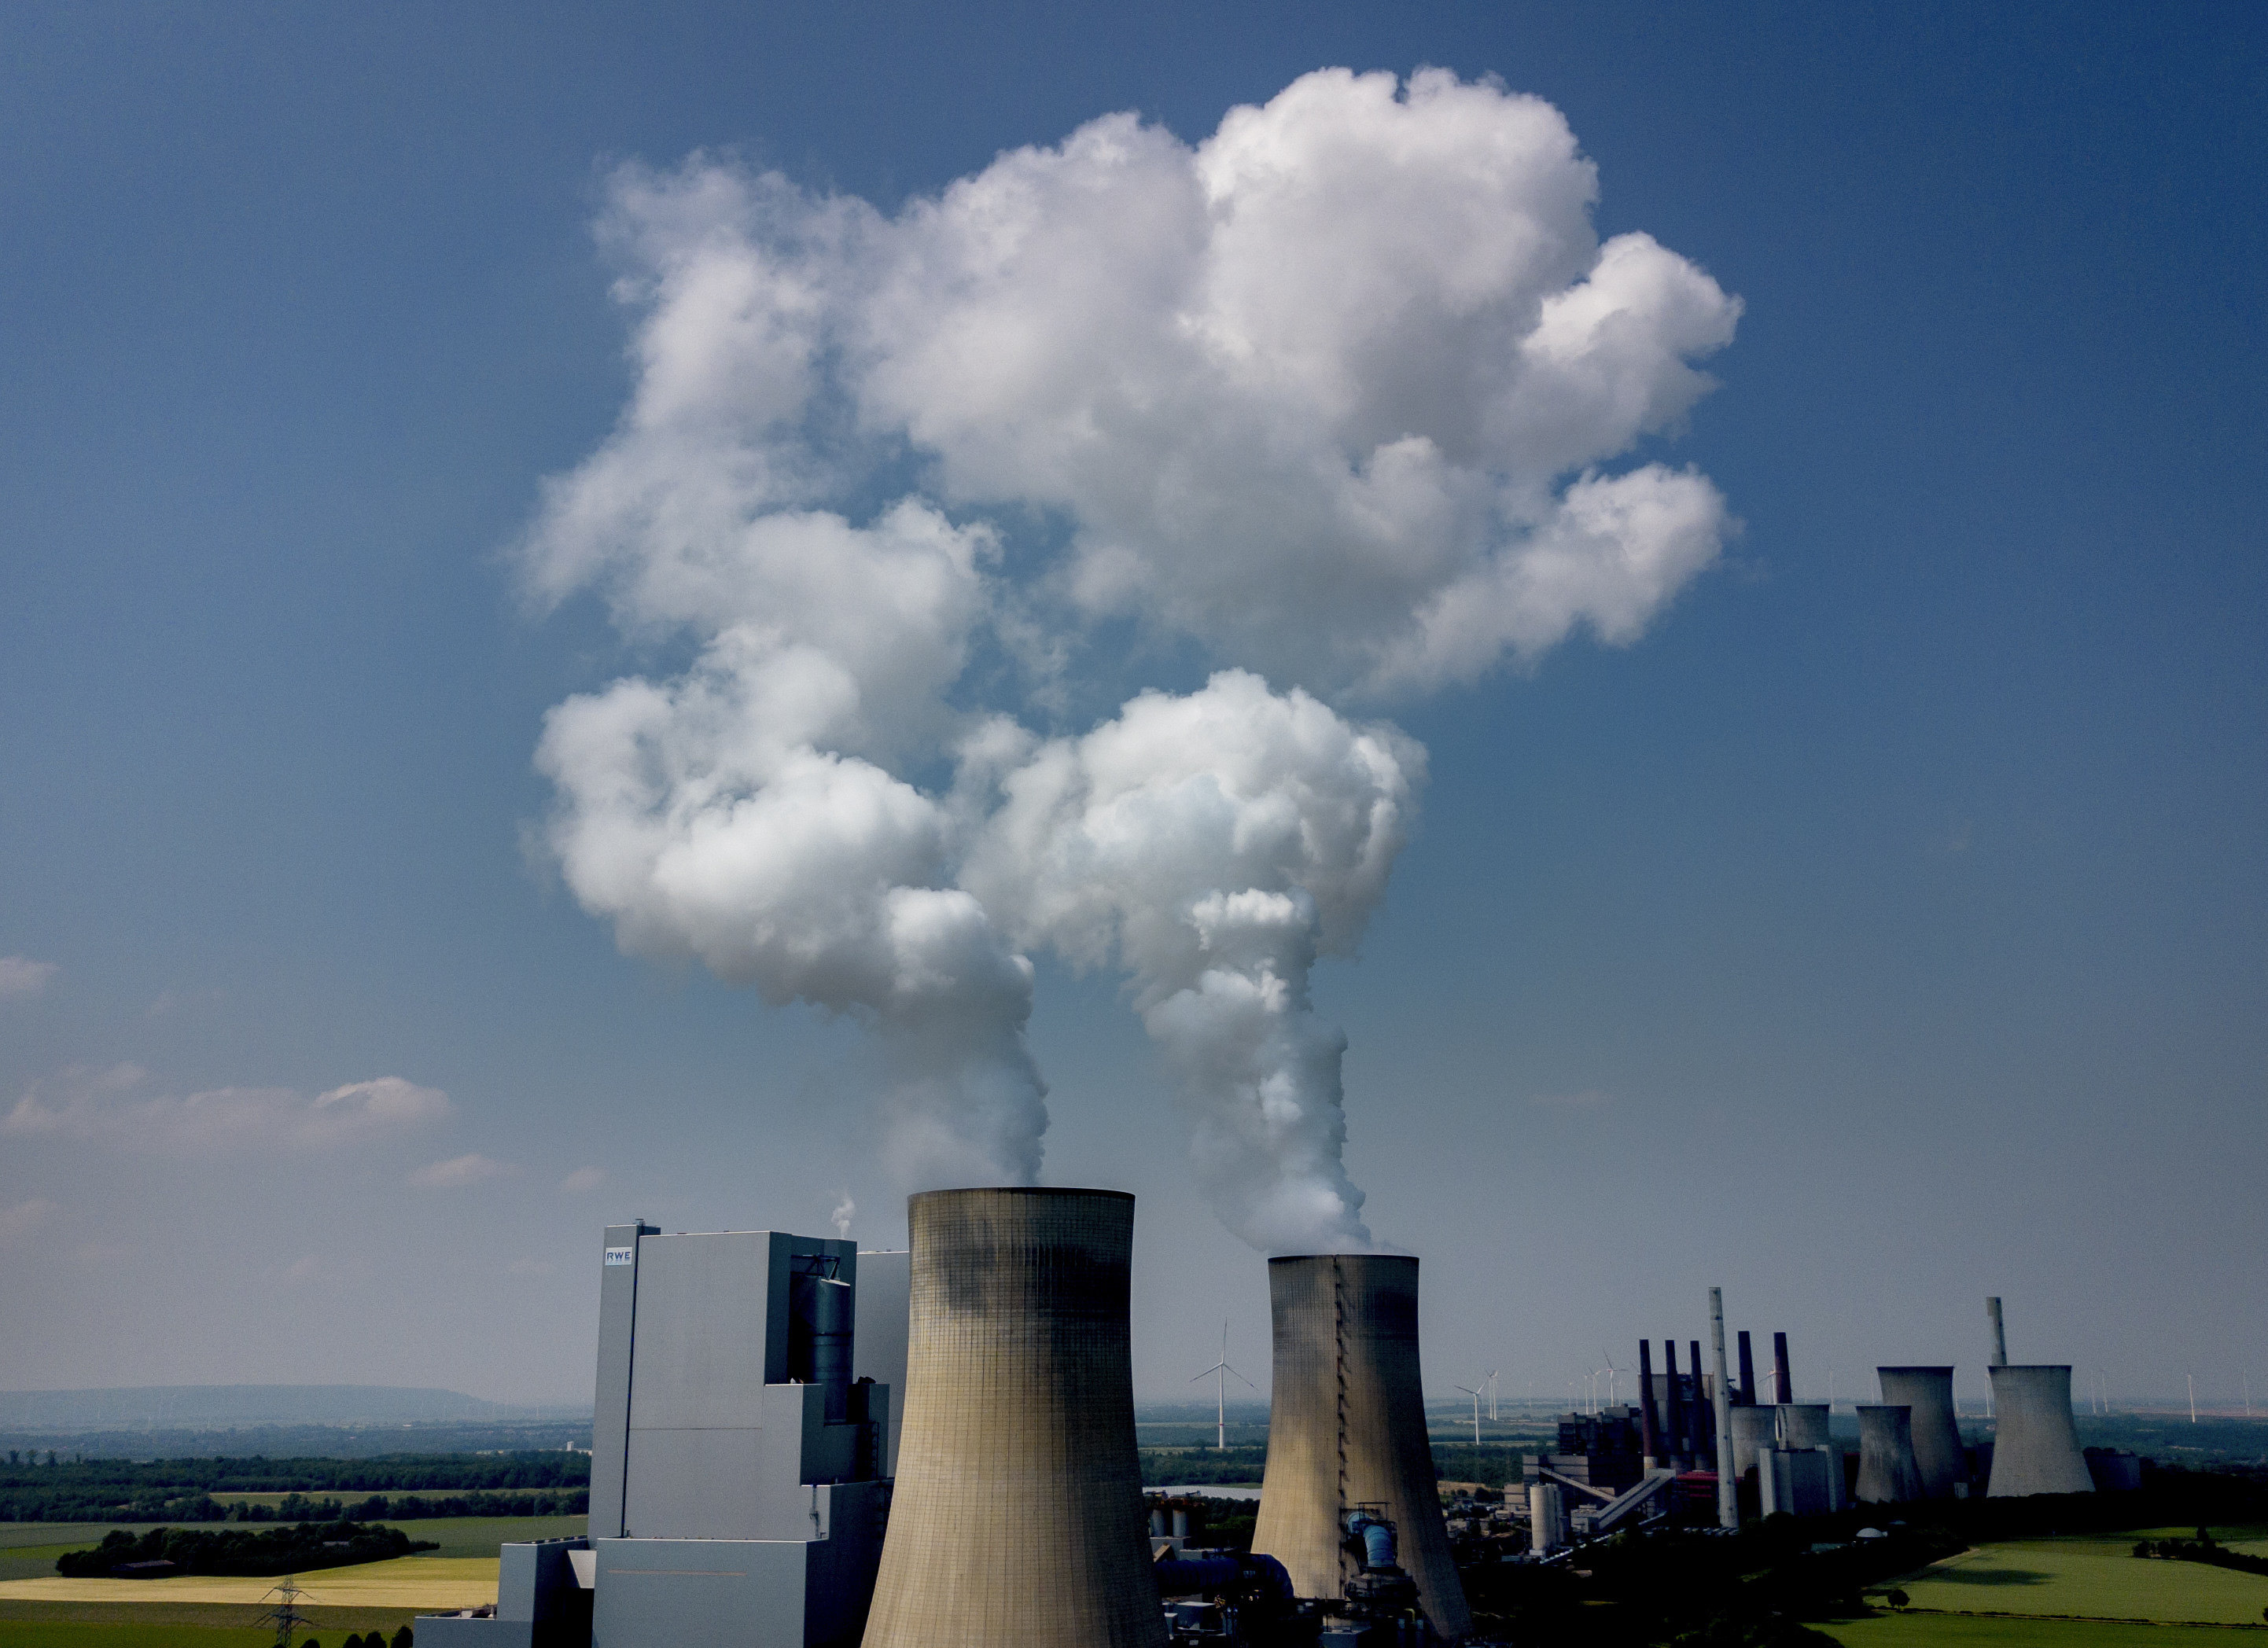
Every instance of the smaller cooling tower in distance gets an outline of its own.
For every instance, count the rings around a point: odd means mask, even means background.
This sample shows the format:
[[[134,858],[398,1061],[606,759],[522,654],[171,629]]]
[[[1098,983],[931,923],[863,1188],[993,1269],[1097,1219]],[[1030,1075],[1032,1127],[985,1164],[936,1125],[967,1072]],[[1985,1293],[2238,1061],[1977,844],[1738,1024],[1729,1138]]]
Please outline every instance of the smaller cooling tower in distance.
[[[916,1194],[909,1202],[911,1257],[906,1404],[895,1496],[863,1648],[1164,1648],[1167,1636],[1150,1562],[1131,1397],[1129,1313],[1133,1196],[1101,1190],[983,1188]]]
[[[2094,1483],[2077,1439],[2070,1402],[2070,1365],[1999,1365],[1990,1367],[1995,1419],[1995,1434],[1988,1489],[1990,1497],[2095,1491]]]
[[[1733,1466],[1735,1475],[1742,1475],[1757,1465],[1759,1451],[1770,1451],[1777,1438],[1776,1409],[1767,1406],[1734,1406],[1729,1412]]]
[[[1365,1505],[1379,1505],[1398,1530],[1400,1563],[1417,1584],[1421,1608],[1438,1635],[1454,1640],[1469,1633],[1472,1621],[1449,1549],[1424,1414],[1418,1331],[1418,1260],[1408,1255],[1327,1254],[1272,1258],[1269,1262],[1273,1333],[1273,1386],[1268,1453],[1253,1549],[1282,1562],[1300,1597],[1337,1600],[1348,1576],[1343,1546],[1344,1513]]]
[[[1860,1405],[1856,1409],[1860,1423],[1860,1461],[1855,1497],[1861,1503],[1896,1504],[1918,1500],[1924,1497],[1923,1481],[1912,1446],[1910,1409],[1901,1405]]]
[[[1881,1366],[1877,1369],[1883,1403],[1910,1407],[1912,1443],[1926,1495],[1932,1498],[1954,1497],[1956,1486],[1966,1480],[1964,1454],[1953,1401],[1953,1366]]]
[[[1787,1403],[1778,1406],[1778,1435],[1780,1446],[1793,1449],[1809,1449],[1831,1446],[1830,1408],[1825,1403]]]

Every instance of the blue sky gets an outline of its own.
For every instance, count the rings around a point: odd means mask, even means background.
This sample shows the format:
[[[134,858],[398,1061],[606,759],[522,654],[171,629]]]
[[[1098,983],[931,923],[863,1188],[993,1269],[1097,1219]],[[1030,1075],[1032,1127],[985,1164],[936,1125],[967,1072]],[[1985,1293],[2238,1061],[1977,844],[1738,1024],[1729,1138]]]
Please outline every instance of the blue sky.
[[[629,673],[682,668],[683,638],[625,640],[587,592],[545,614],[526,602],[511,562],[551,477],[591,458],[632,390],[631,326],[593,237],[615,165],[711,151],[888,211],[1115,110],[1195,142],[1314,68],[1447,70],[1547,99],[1599,169],[1599,233],[1648,232],[1744,305],[1711,394],[1634,455],[1705,472],[1742,528],[1630,646],[1573,636],[1537,659],[1384,707],[1430,754],[1422,813],[1357,957],[1319,965],[1316,1006],[1346,1032],[1347,1166],[1376,1233],[1426,1258],[1428,1377],[1549,1394],[1641,1335],[1699,1334],[1704,1287],[1721,1282],[1736,1325],[1790,1330],[1807,1387],[1891,1360],[1983,1364],[1982,1295],[2007,1295],[2014,1355],[2103,1368],[2115,1391],[2228,1393],[2268,1367],[2260,1324],[2264,946],[2263,210],[2268,32],[2254,10],[1496,7],[756,8],[18,9],[0,55],[0,953],[35,964],[0,977],[0,1112],[82,1119],[0,1132],[0,1383],[12,1387],[274,1379],[445,1384],[497,1398],[571,1398],[588,1390],[596,1225],[638,1211],[670,1228],[824,1227],[845,1191],[862,1240],[896,1239],[861,1032],[615,946],[541,847],[554,791],[532,763],[549,708]],[[1040,956],[1029,1042],[1051,1089],[1045,1179],[1138,1192],[1137,1384],[1161,1394],[1212,1359],[1223,1317],[1241,1366],[1265,1366],[1263,1267],[1193,1185],[1171,1081],[1111,973]],[[1163,646],[1073,681],[1075,732],[1138,686],[1196,687],[1197,655]]]

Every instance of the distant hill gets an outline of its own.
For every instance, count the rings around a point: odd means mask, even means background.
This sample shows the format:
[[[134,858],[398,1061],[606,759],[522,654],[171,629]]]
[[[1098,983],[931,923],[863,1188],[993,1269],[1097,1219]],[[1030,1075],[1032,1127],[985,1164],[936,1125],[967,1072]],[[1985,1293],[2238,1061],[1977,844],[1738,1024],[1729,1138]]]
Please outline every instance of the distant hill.
[[[275,1426],[343,1426],[490,1423],[589,1416],[587,1407],[525,1407],[497,1403],[444,1389],[344,1385],[231,1385],[0,1392],[0,1431],[221,1430]]]

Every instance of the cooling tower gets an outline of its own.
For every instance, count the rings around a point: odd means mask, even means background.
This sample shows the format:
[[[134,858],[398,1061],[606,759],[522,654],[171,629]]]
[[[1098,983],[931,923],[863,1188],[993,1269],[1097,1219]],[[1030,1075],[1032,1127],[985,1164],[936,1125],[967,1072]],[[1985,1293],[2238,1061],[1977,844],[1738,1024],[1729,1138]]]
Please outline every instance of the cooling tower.
[[[1862,1503],[1893,1504],[1918,1500],[1924,1497],[1923,1479],[1916,1460],[1912,1442],[1910,1409],[1901,1405],[1860,1405],[1856,1409],[1860,1423],[1860,1465],[1854,1497]]]
[[[1283,1563],[1300,1596],[1336,1600],[1349,1574],[1342,1550],[1344,1513],[1359,1505],[1377,1505],[1398,1528],[1401,1563],[1416,1582],[1422,1608],[1438,1634],[1454,1639],[1470,1631],[1471,1619],[1448,1547],[1423,1410],[1418,1326],[1418,1260],[1412,1256],[1344,1254],[1273,1258],[1269,1264],[1273,1331],[1273,1382],[1270,1436],[1262,1498],[1252,1548]]]
[[[1777,1407],[1778,1424],[1777,1433],[1781,1446],[1795,1449],[1806,1449],[1832,1446],[1830,1405],[1822,1403],[1812,1404],[1786,1403]]]
[[[2039,1494],[2094,1492],[2094,1483],[2076,1438],[2070,1398],[2069,1365],[1999,1365],[1990,1367],[1996,1425],[1988,1491],[1989,1497],[2022,1497]]]
[[[1729,1411],[1732,1468],[1736,1475],[1742,1475],[1756,1465],[1759,1450],[1769,1450],[1775,1445],[1777,1409],[1765,1406],[1734,1406]]]
[[[1149,1558],[1131,1399],[1128,1306],[1134,1197],[1095,1189],[987,1188],[932,1191],[909,1199],[911,1254],[907,1398],[895,1495],[864,1648],[1163,1648],[1167,1637]]]
[[[1953,1402],[1953,1368],[1949,1366],[1885,1366],[1877,1369],[1883,1403],[1910,1407],[1912,1445],[1926,1495],[1933,1498],[1954,1497],[1956,1486],[1966,1480],[1964,1454]]]

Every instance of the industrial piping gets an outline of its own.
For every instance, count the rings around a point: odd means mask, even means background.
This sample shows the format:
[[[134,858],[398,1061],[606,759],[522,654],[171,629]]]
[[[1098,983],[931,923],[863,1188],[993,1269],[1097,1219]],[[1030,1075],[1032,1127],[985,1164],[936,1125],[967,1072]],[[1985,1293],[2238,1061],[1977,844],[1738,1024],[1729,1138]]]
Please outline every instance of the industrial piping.
[[[1883,1403],[1910,1407],[1912,1446],[1926,1496],[1939,1499],[1953,1497],[1967,1477],[1964,1453],[1953,1402],[1953,1366],[1879,1366],[1877,1371]]]
[[[1409,1255],[1324,1254],[1273,1258],[1268,1262],[1273,1335],[1273,1384],[1268,1454],[1252,1549],[1282,1562],[1300,1596],[1336,1600],[1348,1579],[1342,1544],[1346,1513],[1359,1505],[1376,1505],[1398,1528],[1402,1565],[1415,1582],[1423,1610],[1438,1635],[1454,1640],[1471,1631],[1471,1615],[1449,1550],[1423,1409],[1418,1314],[1418,1260]]]
[[[1860,1424],[1860,1467],[1854,1497],[1864,1503],[1905,1503],[1924,1497],[1924,1485],[1912,1446],[1910,1408],[1900,1405],[1861,1405],[1856,1408]]]
[[[1990,1369],[1996,1423],[1988,1497],[2009,1497],[2095,1491],[2094,1482],[2077,1438],[2070,1401],[2070,1365],[1995,1365]]]
[[[908,1201],[912,1254],[907,1411],[901,1434],[895,1493],[863,1648],[1164,1648],[1168,1637],[1149,1560],[1132,1406],[1129,1315],[1133,1196],[1107,1190],[980,1188],[920,1193]]]

